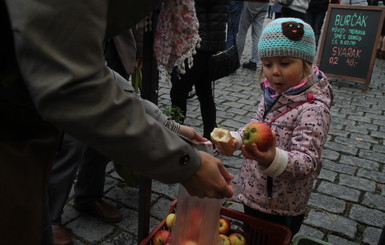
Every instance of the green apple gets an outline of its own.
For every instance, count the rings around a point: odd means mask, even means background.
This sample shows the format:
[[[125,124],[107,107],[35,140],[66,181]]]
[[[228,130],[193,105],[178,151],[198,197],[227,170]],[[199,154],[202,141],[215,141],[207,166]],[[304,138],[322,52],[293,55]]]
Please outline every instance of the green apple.
[[[226,235],[222,234],[219,234],[220,239],[222,242],[221,244],[219,241],[219,244],[224,245],[229,245],[231,244],[229,239]]]
[[[242,234],[238,233],[233,233],[228,237],[230,241],[230,244],[233,245],[246,245],[246,240],[244,236]]]
[[[171,213],[167,215],[166,220],[166,226],[170,229],[172,228],[175,223],[176,217],[175,213]]]
[[[244,130],[243,139],[243,143],[246,147],[250,147],[254,142],[257,146],[258,150],[262,151],[263,152],[267,151],[273,144],[273,134],[270,128],[267,124],[260,122],[254,122],[250,124],[249,124],[247,128]]]

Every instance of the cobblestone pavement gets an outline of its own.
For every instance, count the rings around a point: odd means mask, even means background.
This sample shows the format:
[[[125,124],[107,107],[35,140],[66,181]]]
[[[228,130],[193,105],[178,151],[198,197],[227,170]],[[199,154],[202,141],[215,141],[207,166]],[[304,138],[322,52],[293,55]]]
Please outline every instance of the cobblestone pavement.
[[[315,183],[305,220],[300,233],[321,239],[337,245],[369,244],[376,245],[382,228],[385,224],[385,100],[385,61],[376,59],[369,89],[367,93],[362,92],[363,83],[359,82],[332,79],[335,96],[335,104],[332,109],[332,122],[328,140],[323,154],[324,162],[322,171]],[[109,164],[106,176],[105,199],[120,208],[125,218],[117,224],[106,224],[91,217],[81,216],[72,207],[73,191],[63,214],[64,224],[72,230],[75,244],[101,244],[105,245],[120,244],[124,245],[137,244],[138,224],[138,188],[128,187],[114,171],[112,164]],[[217,107],[217,126],[233,130],[239,128],[253,116],[261,93],[256,82],[260,69],[254,72],[240,68],[236,73],[215,83],[215,96]],[[165,185],[154,181],[152,187],[150,228],[152,228],[166,216],[170,202],[176,198],[178,185]],[[202,126],[198,99],[195,97],[189,100],[186,124],[194,127],[202,133]],[[237,175],[242,160],[240,154],[233,157],[219,157],[230,171]],[[169,92],[170,84],[163,79],[160,83],[159,98],[159,105],[170,105]],[[241,61],[245,62],[250,52],[250,43],[248,43]],[[241,210],[241,205],[235,203],[230,207]]]

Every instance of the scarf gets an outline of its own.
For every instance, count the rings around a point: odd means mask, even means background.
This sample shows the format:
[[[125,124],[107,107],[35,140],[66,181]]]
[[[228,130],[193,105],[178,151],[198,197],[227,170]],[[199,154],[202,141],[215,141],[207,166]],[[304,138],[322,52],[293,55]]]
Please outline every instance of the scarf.
[[[297,85],[289,88],[282,94],[289,95],[296,95],[301,93],[306,90],[318,81],[319,68],[317,66],[313,66],[313,74],[306,77]],[[267,79],[265,79],[263,83],[264,83],[264,96],[265,108],[269,108],[275,101],[280,95],[271,87]],[[313,78],[311,79],[308,78]]]
[[[198,31],[199,23],[196,14],[194,2],[193,0],[165,0],[159,14],[159,17],[155,34],[154,47],[154,54],[159,68],[164,68],[169,74],[175,66],[180,74],[184,74],[186,70],[185,63],[185,59],[187,62],[188,68],[191,68],[193,64],[193,56],[196,52],[195,48],[199,46],[200,39]]]

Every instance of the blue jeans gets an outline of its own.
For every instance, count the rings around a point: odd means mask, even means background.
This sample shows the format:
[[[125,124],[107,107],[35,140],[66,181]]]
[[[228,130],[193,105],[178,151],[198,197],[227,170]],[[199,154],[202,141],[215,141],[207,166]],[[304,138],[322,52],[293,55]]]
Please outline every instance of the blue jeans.
[[[226,49],[229,49],[231,46],[236,45],[236,38],[239,28],[239,22],[243,7],[243,1],[230,1],[230,5],[228,19],[227,42],[226,40]]]
[[[238,50],[239,58],[243,52],[246,39],[247,31],[251,25],[252,52],[252,56],[250,60],[252,62],[257,63],[259,59],[258,56],[258,45],[259,39],[261,35],[264,22],[266,15],[268,10],[269,2],[249,2],[245,1],[243,10],[240,19],[239,30],[236,41]]]

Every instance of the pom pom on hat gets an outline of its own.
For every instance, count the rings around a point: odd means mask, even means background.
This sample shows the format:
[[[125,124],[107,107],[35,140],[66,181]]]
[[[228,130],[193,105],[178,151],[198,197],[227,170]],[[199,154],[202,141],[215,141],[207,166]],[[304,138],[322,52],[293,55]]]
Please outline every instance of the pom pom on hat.
[[[259,58],[282,56],[285,56],[302,59],[311,63],[313,63],[316,51],[315,38],[314,32],[310,25],[309,25],[300,19],[296,18],[278,18],[267,25],[264,29],[259,40],[258,49]]]

